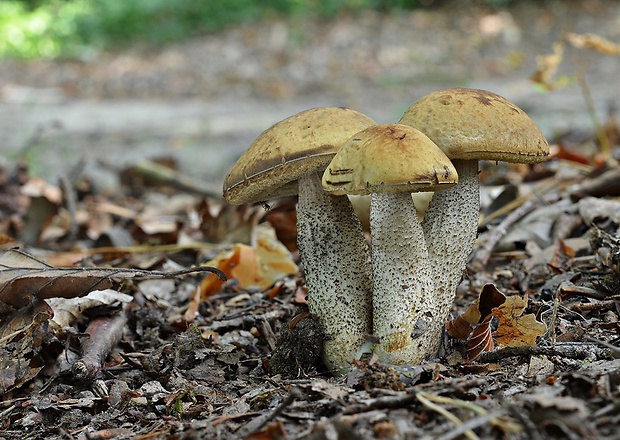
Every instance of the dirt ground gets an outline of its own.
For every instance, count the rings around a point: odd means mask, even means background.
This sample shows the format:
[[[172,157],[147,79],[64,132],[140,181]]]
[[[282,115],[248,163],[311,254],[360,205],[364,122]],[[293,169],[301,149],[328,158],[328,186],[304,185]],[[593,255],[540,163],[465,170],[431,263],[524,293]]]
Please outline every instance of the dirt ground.
[[[620,260],[620,176],[617,159],[620,140],[618,121],[607,117],[620,100],[620,58],[565,46],[565,60],[558,68],[570,84],[545,92],[528,81],[536,69],[536,55],[549,54],[566,32],[593,33],[620,42],[620,1],[522,1],[499,11],[458,2],[456,6],[393,14],[364,13],[332,20],[272,21],[242,26],[166,48],[133,48],[80,61],[0,61],[0,147],[0,324],[0,439],[415,439],[616,439],[620,437]],[[306,314],[305,281],[296,246],[295,200],[283,200],[272,205],[231,207],[219,199],[219,187],[228,168],[261,131],[286,116],[319,105],[351,106],[382,122],[394,122],[419,95],[444,86],[478,87],[495,91],[518,103],[537,123],[552,144],[550,161],[536,166],[482,165],[480,232],[465,272],[439,354],[419,365],[392,366],[366,355],[344,376],[332,377],[318,359],[325,334],[314,318]],[[147,177],[142,167],[123,167],[163,155],[179,161],[175,187]],[[594,132],[583,83],[570,82],[576,73],[584,78],[611,151],[608,155]],[[213,198],[178,189],[187,177],[217,188]],[[231,280],[225,283],[193,267],[202,263],[223,270]],[[18,159],[26,159],[30,174],[44,179],[30,178]],[[37,258],[10,251],[17,246]],[[261,256],[270,262],[258,269]]]

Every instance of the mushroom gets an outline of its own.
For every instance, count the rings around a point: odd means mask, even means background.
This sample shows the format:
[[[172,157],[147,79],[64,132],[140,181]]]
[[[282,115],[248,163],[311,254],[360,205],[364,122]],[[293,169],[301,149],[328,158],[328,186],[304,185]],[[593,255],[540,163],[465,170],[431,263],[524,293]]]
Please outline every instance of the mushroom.
[[[407,110],[399,122],[418,129],[424,133],[437,144],[452,161],[459,175],[459,184],[453,188],[434,195],[422,224],[431,266],[436,269],[434,276],[440,300],[441,315],[445,320],[449,313],[468,258],[473,248],[477,232],[480,201],[478,175],[478,160],[488,160],[521,163],[535,163],[544,161],[549,153],[548,143],[537,126],[524,111],[503,97],[489,91],[463,88],[451,88],[436,91],[422,97]]]
[[[371,194],[370,225],[373,284],[373,334],[380,339],[376,351],[382,361],[394,364],[416,364],[437,351],[443,322],[439,320],[432,272],[421,225],[410,193],[421,191],[439,191],[457,184],[457,171],[443,152],[427,136],[415,129],[401,124],[380,124],[366,128],[349,139],[336,154],[323,175],[323,188],[334,194]]]
[[[328,337],[323,350],[323,361],[330,370],[337,374],[348,370],[371,331],[371,292],[372,286],[369,250],[359,222],[347,197],[330,195],[322,189],[320,175],[341,145],[353,134],[375,123],[372,119],[361,113],[350,109],[333,107],[322,107],[304,111],[281,121],[264,131],[242,155],[224,180],[224,196],[230,204],[254,203],[280,197],[299,194],[297,213],[298,245],[306,279],[309,311],[321,322]]]

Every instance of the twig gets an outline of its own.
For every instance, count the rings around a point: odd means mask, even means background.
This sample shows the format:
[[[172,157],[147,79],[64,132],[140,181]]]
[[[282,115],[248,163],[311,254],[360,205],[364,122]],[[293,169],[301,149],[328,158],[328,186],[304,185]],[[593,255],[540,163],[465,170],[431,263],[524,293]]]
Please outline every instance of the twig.
[[[14,403],[13,405],[9,407],[3,411],[0,412],[0,420],[7,420],[7,418],[12,411],[16,408],[16,405]]]
[[[573,60],[575,67],[578,71],[576,75],[577,81],[581,89],[586,106],[594,127],[595,131],[603,156],[608,160],[611,156],[611,147],[604,128],[598,118],[594,101],[588,84],[583,73],[579,67],[579,64]]]
[[[65,205],[70,216],[70,224],[68,237],[68,242],[71,244],[75,243],[78,234],[77,211],[76,204],[77,206],[75,191],[69,180],[66,176],[62,176],[58,179],[63,192],[65,203]]]
[[[496,418],[504,414],[504,411],[500,410],[496,410],[498,411],[489,412],[485,414],[482,414],[469,420],[458,426],[446,434],[436,438],[436,440],[452,440],[462,435],[466,435],[466,432],[482,426],[486,424]]]
[[[159,183],[172,186],[180,190],[216,199],[222,199],[222,189],[218,186],[205,184],[204,182],[197,181],[181,174],[170,168],[148,160],[144,160],[135,164],[134,171],[139,174],[154,180]]]
[[[76,361],[72,367],[72,371],[75,377],[79,379],[90,380],[97,378],[100,374],[105,358],[121,339],[127,319],[125,312],[120,312],[111,317],[99,317],[94,319],[89,325],[86,331],[87,337],[81,340],[82,350],[82,358]]]
[[[416,394],[417,399],[425,406],[430,409],[444,416],[448,420],[457,426],[462,426],[463,422],[457,417],[441,406],[434,403],[429,399],[430,395],[421,392]],[[471,440],[479,440],[479,437],[470,429],[463,431],[463,435]]]
[[[479,227],[483,227],[490,223],[493,220],[504,215],[508,214],[521,206],[525,203],[529,201],[534,197],[540,197],[552,190],[557,188],[558,183],[556,179],[553,178],[544,180],[532,188],[531,192],[520,196],[493,212],[485,216],[480,222]]]
[[[595,338],[588,335],[584,335],[584,339],[585,339],[602,347],[604,347],[612,351],[616,356],[620,355],[620,347],[615,346],[605,341],[600,340]]]
[[[415,394],[406,394],[404,395],[392,396],[376,398],[369,403],[349,405],[342,412],[343,415],[353,414],[370,411],[378,409],[396,409],[405,407],[414,403],[418,400]]]
[[[593,357],[600,359],[614,359],[611,351],[607,349],[602,349],[595,345],[586,343],[574,342],[576,343],[565,343],[542,347],[540,346],[516,347],[510,347],[484,353],[480,357],[478,361],[482,363],[494,363],[509,357],[522,356],[537,356],[541,355],[565,357],[566,358],[583,360]]]
[[[289,406],[297,399],[303,397],[304,394],[301,388],[297,387],[293,387],[287,396],[271,413],[262,415],[248,422],[244,427],[239,430],[238,435],[243,438],[261,429],[268,423],[277,417]]]
[[[592,303],[582,303],[574,304],[567,307],[573,311],[579,312],[597,310],[609,308],[615,308],[618,304],[618,300],[606,300],[608,301],[603,301]]]

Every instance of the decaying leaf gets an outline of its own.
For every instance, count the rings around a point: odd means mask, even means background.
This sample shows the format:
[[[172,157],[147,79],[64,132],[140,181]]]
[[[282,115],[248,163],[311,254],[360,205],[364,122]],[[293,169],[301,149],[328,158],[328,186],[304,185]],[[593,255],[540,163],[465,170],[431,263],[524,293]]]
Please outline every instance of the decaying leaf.
[[[564,44],[560,41],[553,43],[552,50],[554,51],[550,54],[544,55],[540,55],[536,57],[537,70],[535,72],[530,78],[531,81],[543,87],[547,90],[554,90],[568,85],[571,81],[571,79],[565,76],[556,76],[558,68],[563,60],[564,54]]]
[[[44,301],[35,299],[32,303],[7,317],[0,325],[0,395],[12,389],[17,388],[37,375],[44,365],[37,361],[37,354],[41,347],[41,339],[38,335],[41,331],[45,332],[45,324],[52,315],[51,309]]]
[[[168,278],[190,273],[204,271],[212,272],[221,279],[225,279],[225,275],[217,268],[206,266],[202,266],[175,272],[166,272],[118,268],[56,268],[20,251],[11,250],[0,253],[0,304],[7,306],[8,310],[21,308],[36,298],[45,299],[57,297],[66,298],[73,298],[83,296],[94,290],[111,288],[118,281],[130,278]]]
[[[568,42],[575,47],[589,49],[607,55],[620,55],[620,45],[597,35],[593,34],[587,34],[567,33],[565,37]]]
[[[134,297],[122,293],[112,289],[98,290],[89,292],[86,296],[77,298],[52,298],[45,300],[53,310],[53,317],[50,321],[51,328],[59,332],[70,326],[79,319],[86,310],[95,307],[117,303],[128,303],[132,301]]]
[[[493,315],[497,317],[499,321],[498,329],[494,332],[493,336],[496,341],[506,346],[510,347],[531,346],[536,345],[536,339],[544,334],[547,328],[545,324],[537,320],[534,314],[522,314],[527,304],[527,300],[519,296],[511,296],[500,306],[493,309]]]
[[[467,354],[470,359],[475,359],[485,352],[493,349],[495,341],[509,347],[527,346],[535,345],[537,337],[543,335],[546,330],[545,324],[537,320],[533,314],[521,315],[527,304],[526,300],[518,296],[507,297],[492,284],[486,284],[482,289],[478,299],[460,316],[446,323],[446,330],[452,336],[461,340],[467,340]],[[491,334],[491,321],[494,316],[499,320],[498,330]]]
[[[494,346],[491,329],[491,322],[494,315],[488,315],[482,322],[475,327],[471,336],[467,344],[466,354],[469,359],[476,359],[484,352],[492,350]]]
[[[292,260],[291,255],[284,245],[271,233],[258,234],[255,247],[237,243],[232,250],[222,252],[214,259],[208,262],[208,265],[218,267],[227,277],[236,279],[242,288],[255,287],[263,290],[273,285],[276,281],[284,276],[296,274],[298,270],[296,265]],[[208,275],[201,284],[202,299],[208,297],[219,291],[224,283],[214,276]]]
[[[449,334],[457,339],[466,340],[477,325],[484,322],[491,314],[493,309],[504,303],[506,299],[505,295],[498,290],[494,284],[487,284],[482,288],[477,300],[470,306],[466,312],[454,319],[446,323],[446,329]]]

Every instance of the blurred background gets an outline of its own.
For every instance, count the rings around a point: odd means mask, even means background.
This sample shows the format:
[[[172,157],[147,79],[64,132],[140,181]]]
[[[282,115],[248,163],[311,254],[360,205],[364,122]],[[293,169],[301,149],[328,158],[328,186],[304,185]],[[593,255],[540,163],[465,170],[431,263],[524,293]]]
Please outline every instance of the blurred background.
[[[325,105],[353,107],[380,122],[396,122],[409,105],[425,93],[438,88],[459,86],[482,88],[504,95],[527,111],[550,139],[592,138],[594,127],[612,117],[620,99],[620,1],[611,0],[550,1],[466,0],[261,0],[0,0],[0,155],[3,162],[27,161],[31,174],[54,180],[62,175],[87,174],[99,189],[114,189],[121,168],[145,159],[172,158],[182,174],[218,187],[230,166],[260,132],[281,119],[308,108]],[[582,37],[592,33],[603,40]]]

